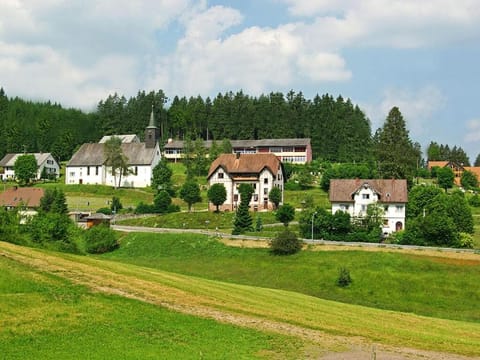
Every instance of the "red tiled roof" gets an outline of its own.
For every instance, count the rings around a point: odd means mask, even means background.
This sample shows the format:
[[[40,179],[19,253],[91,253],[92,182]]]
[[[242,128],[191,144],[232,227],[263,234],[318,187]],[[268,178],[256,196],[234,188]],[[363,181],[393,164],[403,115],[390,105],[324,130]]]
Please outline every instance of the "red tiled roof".
[[[408,200],[407,181],[403,179],[332,179],[330,182],[329,198],[331,202],[353,202],[352,194],[365,184],[367,184],[377,192],[380,196],[380,202],[385,203],[406,203]]]
[[[7,190],[0,194],[0,206],[6,206],[15,207],[21,204],[30,207],[38,207],[40,204],[40,200],[44,195],[44,189],[40,188],[20,187],[14,187]]]
[[[237,176],[241,174],[259,174],[265,167],[269,169],[272,174],[276,176],[281,163],[279,159],[274,154],[268,153],[257,153],[253,154],[222,154],[213,162],[209,169],[208,178],[215,172],[218,167],[222,167],[227,173]]]

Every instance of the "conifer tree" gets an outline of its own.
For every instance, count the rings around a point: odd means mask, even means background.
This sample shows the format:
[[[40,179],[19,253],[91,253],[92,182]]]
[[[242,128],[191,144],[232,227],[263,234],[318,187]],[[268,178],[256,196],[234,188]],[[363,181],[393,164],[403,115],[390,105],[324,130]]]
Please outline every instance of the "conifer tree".
[[[252,186],[248,184],[241,184],[239,187],[240,196],[241,198],[240,203],[235,216],[234,223],[234,227],[232,231],[232,235],[236,235],[244,233],[248,231],[253,231],[253,220],[249,213],[249,204],[254,190]]]

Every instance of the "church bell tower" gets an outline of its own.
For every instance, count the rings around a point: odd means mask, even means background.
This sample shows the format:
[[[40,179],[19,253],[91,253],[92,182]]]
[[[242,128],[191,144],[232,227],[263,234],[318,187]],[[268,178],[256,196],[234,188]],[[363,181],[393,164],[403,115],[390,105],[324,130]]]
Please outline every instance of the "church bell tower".
[[[152,105],[152,109],[150,117],[149,125],[146,127],[145,134],[145,144],[146,148],[154,148],[159,138],[160,133],[158,127],[155,126],[154,112],[153,103]]]

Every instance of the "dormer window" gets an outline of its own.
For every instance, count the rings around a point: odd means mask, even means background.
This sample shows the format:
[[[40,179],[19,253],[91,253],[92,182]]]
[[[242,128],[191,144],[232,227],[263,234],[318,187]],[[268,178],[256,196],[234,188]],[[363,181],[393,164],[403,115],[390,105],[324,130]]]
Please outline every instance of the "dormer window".
[[[362,199],[369,199],[370,198],[370,194],[362,194]]]

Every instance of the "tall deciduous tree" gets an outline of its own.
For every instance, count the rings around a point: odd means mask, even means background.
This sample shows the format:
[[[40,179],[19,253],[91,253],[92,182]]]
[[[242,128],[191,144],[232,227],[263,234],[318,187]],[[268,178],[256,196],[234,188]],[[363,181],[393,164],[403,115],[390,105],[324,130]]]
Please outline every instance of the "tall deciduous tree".
[[[152,188],[157,191],[166,190],[172,197],[175,192],[173,186],[171,178],[172,178],[173,172],[168,164],[168,162],[164,156],[159,163],[155,167],[153,170],[152,179]]]
[[[189,180],[184,184],[180,190],[179,195],[181,199],[187,203],[188,207],[188,211],[190,212],[193,204],[201,201],[200,187],[199,186],[195,181],[191,180]]]
[[[28,154],[26,155],[22,155],[17,157],[15,161],[14,166],[15,175],[21,185],[29,184],[31,180],[36,178],[37,170],[38,168],[36,160],[34,155]]]
[[[122,174],[128,173],[128,168],[127,159],[122,150],[121,146],[122,142],[120,138],[113,135],[109,140],[106,141],[104,145],[105,165],[111,168],[111,172],[114,178],[114,188],[120,187]],[[116,181],[118,176],[118,182]]]
[[[436,174],[439,187],[444,188],[446,192],[446,190],[453,187],[455,176],[453,170],[449,167],[442,167],[444,168],[439,168],[436,170]]]
[[[208,198],[216,207],[216,212],[220,211],[219,210],[219,206],[223,204],[225,202],[227,195],[226,190],[224,185],[219,183],[217,183],[212,185],[209,189],[207,193]]]
[[[379,173],[382,178],[389,178],[406,179],[411,182],[421,159],[421,155],[416,147],[409,138],[409,133],[406,127],[405,121],[399,109],[395,107],[390,111],[382,128],[378,130],[375,136],[375,152]]]

